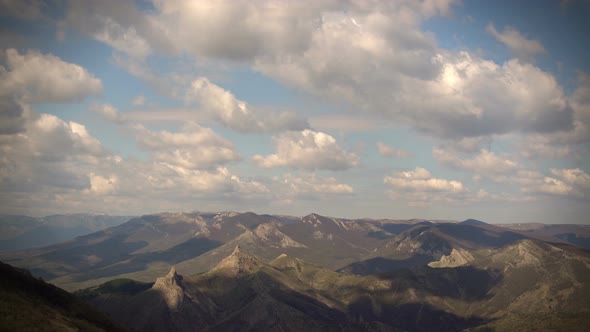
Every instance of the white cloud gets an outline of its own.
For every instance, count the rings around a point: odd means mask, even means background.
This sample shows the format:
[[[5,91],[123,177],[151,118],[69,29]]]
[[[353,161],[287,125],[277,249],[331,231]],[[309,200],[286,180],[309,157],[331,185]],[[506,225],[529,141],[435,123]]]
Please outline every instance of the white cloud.
[[[100,17],[103,21],[100,29],[93,33],[94,38],[109,45],[116,50],[124,53],[139,59],[145,59],[151,52],[151,48],[147,41],[139,35],[133,26],[128,27],[124,27],[109,17]]]
[[[320,1],[298,2],[273,2],[265,1],[243,2],[225,1],[214,3],[178,0],[156,2],[152,11],[143,12],[129,3],[80,2],[70,6],[66,22],[92,35],[105,29],[107,16],[125,32],[132,28],[154,49],[165,54],[189,55],[199,59],[229,60],[231,64],[250,64],[257,70],[292,87],[341,103],[350,104],[353,111],[361,114],[372,113],[440,137],[453,138],[484,136],[514,132],[547,133],[572,129],[572,112],[560,86],[552,75],[532,65],[513,60],[500,65],[466,52],[454,53],[438,48],[434,36],[421,30],[422,22],[432,16],[447,14],[455,1],[405,1],[372,3]],[[219,121],[238,131],[277,131],[283,129],[303,129],[304,122],[279,116],[276,122],[264,123],[265,116],[253,116],[257,111],[228,92],[198,78],[196,82],[203,103],[210,106]],[[497,35],[511,40],[522,36],[509,29]],[[535,52],[534,41],[523,39],[528,52]],[[148,75],[150,81],[158,81],[158,76]]]
[[[14,49],[1,50],[0,58],[5,59],[5,67],[0,65],[0,134],[12,134],[25,130],[27,118],[31,114],[30,103],[65,102],[79,101],[89,96],[98,95],[102,92],[102,86],[100,81],[83,68],[75,64],[65,62],[52,55],[47,55],[34,51],[21,54]]]
[[[107,157],[107,152],[97,140],[89,134],[84,126],[75,122],[66,122],[52,115],[47,114],[35,115],[28,119],[23,133],[8,135],[3,135],[0,141],[0,150],[3,156],[0,160],[0,181],[4,190],[19,192],[21,191],[32,192],[50,187],[83,189],[89,185],[89,178],[85,175],[86,169],[96,167],[100,160]]]
[[[578,168],[572,169],[560,169],[552,168],[550,170],[552,174],[567,183],[575,186],[583,190],[587,190],[590,189],[590,174],[589,174]]]
[[[434,201],[444,201],[451,202],[465,197],[469,190],[459,181],[433,177],[428,170],[417,166],[414,170],[398,172],[384,178],[384,182],[389,188],[388,193],[392,198],[405,200],[414,205],[422,205],[429,204]]]
[[[102,195],[111,193],[115,192],[118,188],[118,176],[110,176],[106,177],[94,174],[95,173],[89,173],[90,186],[89,191],[97,194]]]
[[[180,132],[159,131],[157,132],[151,131],[140,125],[135,126],[136,135],[136,139],[140,147],[151,151],[154,160],[166,163],[188,169],[202,169],[211,168],[232,161],[239,160],[240,156],[234,151],[234,147],[232,143],[218,135],[209,128],[202,127],[195,123],[189,123],[183,127]]]
[[[359,162],[358,158],[355,154],[345,151],[331,135],[307,129],[299,132],[286,132],[273,137],[276,153],[265,156],[256,155],[252,158],[258,166],[266,168],[279,167],[287,166],[285,167],[299,168],[311,170],[317,169],[338,170],[345,170],[357,166]]]
[[[566,144],[570,143],[575,144],[590,142],[590,77],[587,73],[579,72],[577,77],[578,85],[575,91],[569,98],[569,103],[573,111],[573,130],[557,132],[550,135],[538,136],[534,138],[538,140],[551,143]]]
[[[156,190],[171,191],[177,190],[181,192],[194,191],[209,193],[223,193],[236,192],[240,193],[259,192],[269,192],[265,185],[255,181],[243,181],[238,176],[231,174],[229,170],[224,167],[220,167],[210,170],[189,169],[163,162],[158,162],[149,166],[146,173],[141,176],[146,177],[149,185]]]
[[[438,149],[434,148],[432,152],[433,157],[439,162],[445,165],[456,169],[463,170],[481,174],[495,174],[512,172],[520,166],[515,162],[505,157],[500,157],[493,152],[483,148],[473,159],[467,159],[461,158],[451,151],[442,149]]]
[[[539,140],[534,137],[528,137],[521,142],[517,145],[519,149],[521,154],[525,157],[530,159],[537,158],[544,158],[557,159],[574,156],[575,152],[569,145],[551,144],[546,141],[547,137],[544,136],[543,138]]]
[[[590,189],[590,175],[584,171],[578,168],[572,169],[563,169],[551,168],[549,176],[537,171],[524,170],[518,171],[516,175],[510,176],[498,176],[493,178],[495,182],[510,184],[519,184],[522,192],[534,194],[543,194],[561,196],[576,197],[580,198],[585,197],[589,197]]]
[[[523,192],[530,192],[537,193],[554,195],[573,196],[579,196],[580,194],[575,189],[572,185],[568,184],[561,180],[551,177],[544,177],[542,181],[532,186],[523,188]]]
[[[337,179],[333,177],[321,177],[314,173],[294,174],[289,173],[273,179],[282,185],[279,187],[280,195],[294,196],[314,194],[353,194],[353,189],[350,185],[339,183]]]
[[[65,62],[55,56],[32,51],[22,54],[14,49],[8,49],[3,53],[6,60],[6,68],[0,66],[0,89],[3,100],[7,94],[22,99],[26,102],[33,103],[62,102],[78,101],[90,96],[100,95],[102,91],[102,82],[79,65]]]
[[[532,159],[544,158],[557,159],[568,158],[576,160],[581,160],[586,152],[585,148],[590,139],[590,76],[583,72],[578,72],[578,84],[575,90],[568,98],[568,104],[571,108],[573,113],[573,121],[571,130],[565,130],[544,134],[533,134],[521,137],[516,145],[524,157]]]
[[[391,146],[386,144],[382,142],[377,142],[376,145],[380,155],[384,157],[393,158],[403,158],[411,156],[411,155],[408,151]]]
[[[89,110],[97,114],[106,120],[116,123],[123,123],[127,121],[127,117],[119,112],[116,108],[109,104],[94,104],[89,107]]]
[[[80,212],[97,211],[113,213],[143,213],[150,211],[173,209],[185,209],[197,199],[210,202],[244,201],[258,197],[269,198],[269,188],[262,182],[237,176],[224,167],[216,165],[237,157],[230,144],[207,129],[192,124],[179,133],[153,132],[138,128],[139,141],[155,155],[149,160],[124,159],[111,153],[79,123],[64,121],[52,115],[32,113],[27,119],[23,133],[0,136],[0,196],[5,205],[4,212],[31,214],[55,213],[59,211]],[[202,160],[195,158],[181,159],[156,155],[168,151],[185,151],[194,151]],[[200,170],[194,167],[207,167]]]
[[[443,65],[440,74],[436,80],[425,82],[417,82],[412,91],[405,91],[400,97],[402,105],[413,111],[405,116],[411,118],[416,128],[444,137],[458,138],[518,132],[533,133],[538,132],[547,133],[570,129],[572,125],[572,112],[562,89],[553,76],[529,64],[524,64],[514,59],[500,65],[463,52],[456,56],[438,58]]]
[[[560,86],[552,75],[530,64],[512,60],[500,65],[467,52],[453,53],[438,49],[430,35],[421,32],[417,21],[396,20],[398,12],[389,16],[376,12],[354,18],[358,25],[349,20],[355,13],[327,15],[315,32],[306,50],[282,56],[258,58],[255,65],[262,72],[287,84],[340,103],[351,103],[353,112],[381,115],[393,122],[405,124],[439,137],[452,138],[483,136],[513,132],[551,132],[570,129],[572,124],[572,112]]]
[[[214,4],[179,0],[155,3],[155,10],[143,15],[125,5],[116,12],[101,5],[90,4],[85,12],[74,5],[71,16],[95,31],[106,24],[99,17],[107,16],[126,29],[133,26],[156,50],[178,54],[189,54],[200,58],[223,59],[250,63],[257,70],[290,86],[342,103],[351,103],[353,111],[363,114],[367,112],[384,116],[393,122],[405,124],[439,137],[455,138],[492,135],[513,132],[538,132],[545,133],[572,129],[572,111],[559,85],[551,75],[534,66],[513,60],[500,65],[465,52],[456,54],[438,48],[433,35],[420,30],[422,21],[434,15],[447,14],[453,1],[423,1],[380,2],[371,4],[323,1],[297,2],[221,2]],[[283,129],[304,129],[305,123],[283,114],[274,122],[265,123],[266,116],[257,116],[246,103],[205,79],[199,78],[193,82],[197,99],[216,116],[217,120],[237,131],[277,131]],[[516,35],[507,29],[506,36]]]
[[[232,93],[209,81],[207,78],[200,77],[192,81],[191,87],[187,93],[186,98],[188,102],[198,101],[205,112],[209,112],[215,120],[239,132],[262,132],[288,130],[300,130],[308,127],[307,121],[292,113],[284,112],[270,112],[266,114],[260,114],[260,112],[253,112],[248,104],[236,98]]]
[[[512,54],[522,60],[530,61],[538,54],[545,53],[545,49],[541,43],[535,40],[529,39],[524,36],[517,30],[507,25],[502,32],[498,32],[493,24],[490,22],[486,28],[486,31],[508,48]]]
[[[463,192],[466,190],[461,182],[457,181],[433,177],[429,171],[421,167],[417,167],[411,171],[398,172],[384,178],[384,183],[389,185],[394,189],[398,189],[410,192],[441,192],[458,193]]]

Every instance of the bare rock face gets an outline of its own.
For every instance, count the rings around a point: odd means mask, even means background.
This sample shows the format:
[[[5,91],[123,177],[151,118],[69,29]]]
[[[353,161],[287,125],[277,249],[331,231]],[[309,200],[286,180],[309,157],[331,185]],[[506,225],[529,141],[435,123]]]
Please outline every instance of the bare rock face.
[[[446,268],[462,266],[471,263],[474,259],[473,255],[467,251],[463,249],[456,249],[454,247],[449,255],[444,255],[437,261],[427,264],[431,267],[436,268]]]
[[[264,264],[263,262],[256,257],[242,251],[239,245],[235,247],[235,248],[231,255],[223,259],[212,271],[221,272],[228,275],[235,276],[241,274],[248,274],[253,273],[259,270]]]
[[[158,278],[152,287],[153,290],[160,292],[166,303],[169,309],[173,310],[177,310],[183,301],[186,296],[182,284],[182,276],[178,275],[174,267],[172,267],[170,271],[166,276]]]

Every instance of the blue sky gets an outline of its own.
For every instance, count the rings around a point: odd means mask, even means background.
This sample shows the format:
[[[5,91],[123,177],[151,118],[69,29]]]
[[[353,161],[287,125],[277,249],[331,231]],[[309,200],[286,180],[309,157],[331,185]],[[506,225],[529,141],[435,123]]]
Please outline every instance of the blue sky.
[[[490,222],[588,223],[590,188],[590,63],[590,49],[585,41],[590,7],[586,1],[358,1],[225,1],[217,2],[172,0],[168,1],[4,1],[0,6],[0,121],[0,212],[34,215],[79,212],[139,214],[163,211],[225,210],[302,215],[312,212],[343,217],[462,219],[475,218]]]

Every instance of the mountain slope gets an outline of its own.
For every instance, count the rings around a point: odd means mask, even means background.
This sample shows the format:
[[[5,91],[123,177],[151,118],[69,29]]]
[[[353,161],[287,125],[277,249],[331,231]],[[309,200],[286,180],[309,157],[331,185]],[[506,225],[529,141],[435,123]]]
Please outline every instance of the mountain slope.
[[[472,260],[477,253],[492,249],[496,249],[518,240],[526,238],[526,236],[515,232],[474,220],[468,220],[460,223],[420,223],[392,238],[374,251],[365,259],[351,264],[341,269],[341,272],[366,275],[387,272],[401,269],[428,265],[430,263],[439,262],[442,258],[444,263],[438,263],[438,266],[457,266],[466,264]]]
[[[27,271],[14,268],[9,265],[0,262],[0,331],[50,331],[125,331],[127,330],[107,318],[106,316],[74,296],[61,289],[33,277]]]
[[[311,262],[332,268],[341,267],[363,258],[386,241],[392,235],[374,225],[360,220],[347,220],[323,217],[315,214],[300,218],[227,212],[213,213],[192,212],[188,213],[164,213],[134,218],[121,225],[83,236],[67,242],[27,251],[8,253],[1,257],[11,264],[29,269],[34,275],[42,277],[68,290],[74,290],[88,287],[119,278],[129,278],[148,282],[165,273],[174,265],[190,274],[204,272],[215,266],[220,259],[230,254],[235,246],[239,245],[267,262],[282,253],[300,257]]]
[[[95,232],[99,230],[118,225],[130,219],[132,217],[120,216],[112,216],[100,214],[71,214],[67,215],[54,215],[41,218],[13,215],[0,215],[0,250],[19,250],[45,246],[73,239],[78,236]]]

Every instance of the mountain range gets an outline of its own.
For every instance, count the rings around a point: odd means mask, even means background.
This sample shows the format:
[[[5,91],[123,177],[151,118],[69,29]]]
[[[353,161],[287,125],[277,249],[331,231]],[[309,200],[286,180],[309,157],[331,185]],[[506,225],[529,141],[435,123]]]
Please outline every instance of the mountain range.
[[[72,292],[122,325],[141,331],[191,331],[196,328],[212,331],[271,330],[287,331],[316,330],[354,331],[571,330],[583,330],[590,320],[590,253],[580,245],[574,245],[561,235],[563,230],[583,239],[586,229],[584,225],[549,226],[493,225],[471,219],[462,221],[343,219],[311,214],[301,217],[228,212],[192,212],[188,213],[165,213],[135,217],[124,223],[60,243],[38,248],[0,253],[1,261],[29,270],[33,275]]]
[[[73,239],[78,236],[87,234],[121,224],[132,218],[127,216],[113,216],[102,214],[68,214],[66,215],[52,215],[40,218],[18,215],[0,215],[0,250],[20,250],[41,247]]]
[[[125,325],[141,331],[192,331],[196,328],[209,331],[453,331],[464,329],[538,331],[550,326],[556,330],[583,331],[590,321],[589,255],[579,255],[566,246],[555,246],[536,240],[525,239],[516,241],[472,260],[468,266],[405,269],[385,274],[363,276],[338,273],[284,254],[268,262],[246,252],[238,246],[208,272],[181,277],[174,267],[164,276],[157,278],[154,284],[144,284],[129,280],[111,282],[78,292],[79,296]]]

